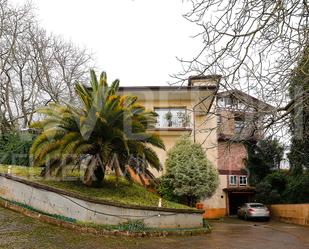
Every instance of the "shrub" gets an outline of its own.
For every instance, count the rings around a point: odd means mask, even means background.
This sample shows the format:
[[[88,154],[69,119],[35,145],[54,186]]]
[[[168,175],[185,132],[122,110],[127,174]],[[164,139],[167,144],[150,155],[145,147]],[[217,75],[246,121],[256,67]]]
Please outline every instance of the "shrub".
[[[262,140],[257,143],[251,141],[247,142],[248,157],[246,161],[246,166],[250,173],[250,184],[254,186],[262,181],[264,177],[265,177],[273,171],[280,168],[280,162],[283,157],[284,148],[282,144],[276,139],[269,137],[268,139]]]
[[[262,202],[266,204],[287,203],[293,204],[294,203],[309,203],[309,173],[305,173],[301,175],[295,175],[289,176],[284,173],[280,172],[275,172],[268,175],[264,178],[262,182],[256,185],[256,197],[257,201]]]
[[[281,196],[276,189],[273,189],[272,185],[269,183],[265,181],[262,181],[262,182],[256,185],[256,201],[259,202],[266,204],[270,204],[279,203],[281,202]]]
[[[289,181],[288,181],[286,190],[283,194],[287,203],[309,203],[309,173],[307,172],[303,174],[290,177]]]
[[[159,193],[161,197],[167,200],[180,203],[186,203],[186,202],[185,198],[181,196],[176,196],[178,195],[174,194],[173,180],[170,176],[166,175],[164,175],[159,179],[159,183],[156,187],[157,192]]]
[[[280,194],[281,194],[285,191],[288,180],[287,176],[286,174],[279,171],[275,172],[274,172],[266,176],[263,181],[265,181],[269,183],[272,187],[272,189],[278,190],[276,191]]]
[[[256,197],[257,201],[267,204],[271,204],[280,203],[284,202],[283,193],[285,191],[287,183],[287,176],[286,174],[279,171],[278,171],[267,175],[263,180],[263,181],[257,184],[256,187]]]
[[[200,144],[193,143],[189,137],[182,137],[168,153],[166,163],[166,175],[161,179],[161,183],[159,188],[159,192],[167,197],[172,199],[175,197],[187,200],[187,205],[194,206],[199,199],[211,197],[215,191],[218,185],[218,173],[206,156],[205,152]]]
[[[34,135],[29,134],[9,133],[8,134],[4,134],[0,136],[0,164],[17,165],[25,166],[29,166],[29,150],[32,144],[33,139]]]
[[[143,220],[130,220],[124,223],[121,223],[118,227],[119,230],[125,231],[136,232],[140,232],[145,231],[145,224]]]

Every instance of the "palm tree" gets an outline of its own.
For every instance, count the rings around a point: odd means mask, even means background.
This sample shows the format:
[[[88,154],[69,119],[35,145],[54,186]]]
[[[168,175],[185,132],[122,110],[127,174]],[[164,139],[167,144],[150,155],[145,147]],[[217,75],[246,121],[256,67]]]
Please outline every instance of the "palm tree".
[[[147,128],[155,128],[157,114],[147,110],[137,103],[137,98],[130,96],[122,96],[118,94],[119,81],[115,80],[109,88],[106,75],[102,73],[98,82],[95,72],[91,69],[91,88],[79,83],[76,86],[76,91],[81,101],[82,106],[78,107],[67,104],[52,103],[38,111],[47,117],[43,120],[33,123],[31,127],[44,130],[35,140],[30,150],[34,166],[43,167],[42,175],[61,172],[64,167],[74,164],[78,168],[82,163],[87,165],[83,181],[90,186],[99,186],[104,178],[107,167],[115,171],[117,175],[122,174],[128,179],[132,179],[132,174],[138,175],[143,182],[143,176],[153,179],[153,174],[149,171],[149,166],[161,171],[161,165],[159,159],[152,146],[165,149],[163,142],[158,135],[147,132]]]

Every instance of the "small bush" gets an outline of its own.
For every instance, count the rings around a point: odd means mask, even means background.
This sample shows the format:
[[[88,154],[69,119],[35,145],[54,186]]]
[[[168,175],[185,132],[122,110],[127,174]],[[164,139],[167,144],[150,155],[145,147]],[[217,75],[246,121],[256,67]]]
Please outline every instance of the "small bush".
[[[125,231],[136,232],[140,232],[145,231],[145,223],[141,220],[130,220],[126,222],[119,225],[118,228],[120,230]]]
[[[273,189],[272,185],[269,183],[265,181],[262,181],[262,182],[256,185],[256,201],[259,202],[266,204],[270,204],[281,203],[282,201],[281,195],[280,195],[276,189]]]
[[[288,182],[287,187],[283,194],[284,198],[287,203],[309,203],[309,173],[307,172],[301,175],[295,176],[290,177],[289,181]]]
[[[208,221],[204,218],[203,219],[203,227],[210,230],[211,228],[211,226]]]
[[[281,194],[285,191],[288,180],[287,176],[286,174],[279,171],[275,172],[274,172],[266,176],[263,181],[265,181],[269,183],[272,187],[272,189],[278,190],[276,191],[280,194]]]
[[[0,135],[0,164],[19,165],[25,166],[29,166],[30,165],[29,154],[29,150],[32,144],[33,138],[34,135],[28,134],[8,133],[10,134],[4,134]]]
[[[166,163],[166,175],[161,179],[161,183],[158,191],[167,198],[179,200],[186,200],[188,206],[194,206],[199,199],[211,197],[215,191],[218,185],[218,173],[211,163],[208,159],[202,145],[192,142],[189,137],[182,137],[168,153]]]
[[[263,181],[257,184],[256,187],[256,198],[258,202],[261,202],[267,204],[271,204],[280,203],[284,202],[283,193],[285,191],[288,179],[286,174],[279,171],[277,171],[267,175],[263,180]]]
[[[284,173],[280,172],[275,172],[268,175],[264,178],[262,182],[256,185],[256,200],[263,203],[268,204],[286,203],[290,204],[299,203],[309,203],[309,173],[305,173],[300,175],[288,175]]]
[[[165,175],[159,179],[159,183],[156,187],[157,192],[159,193],[161,197],[167,200],[180,203],[186,204],[186,200],[183,197],[175,195],[173,191],[174,191],[174,186],[173,188],[172,180],[169,176]]]

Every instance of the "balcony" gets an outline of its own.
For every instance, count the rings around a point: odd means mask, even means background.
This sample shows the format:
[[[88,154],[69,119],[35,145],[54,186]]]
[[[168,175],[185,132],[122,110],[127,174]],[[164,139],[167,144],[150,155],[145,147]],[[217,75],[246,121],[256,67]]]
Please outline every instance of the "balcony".
[[[167,108],[154,108],[154,111],[158,114],[157,121],[156,129],[167,130],[191,130],[191,116],[185,107],[171,107]]]

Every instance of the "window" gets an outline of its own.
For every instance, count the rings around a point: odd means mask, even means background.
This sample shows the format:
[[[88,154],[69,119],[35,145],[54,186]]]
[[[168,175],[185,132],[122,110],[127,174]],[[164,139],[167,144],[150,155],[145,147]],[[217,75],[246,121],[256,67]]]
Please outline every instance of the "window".
[[[236,186],[237,184],[237,176],[233,175],[229,176],[229,185],[232,186]]]
[[[186,108],[176,108],[170,107],[172,108],[155,108],[154,111],[158,114],[156,127],[159,128],[169,128],[167,127],[175,128],[179,128],[184,127],[182,128],[190,127],[190,116],[187,111]]]
[[[219,97],[217,101],[218,107],[224,108],[233,107],[234,103],[233,99],[231,97],[227,96],[223,97]]]
[[[246,186],[247,184],[247,176],[240,176],[239,178],[239,182],[240,186]]]
[[[245,122],[243,118],[241,117],[236,117],[234,118],[235,126],[235,132],[236,134],[240,134],[244,128],[245,126]]]
[[[229,97],[225,97],[225,106],[228,107],[232,107],[232,105],[233,103],[231,98]]]
[[[221,98],[218,98],[217,104],[218,102],[218,107],[225,107],[225,102],[223,97],[219,97]]]

